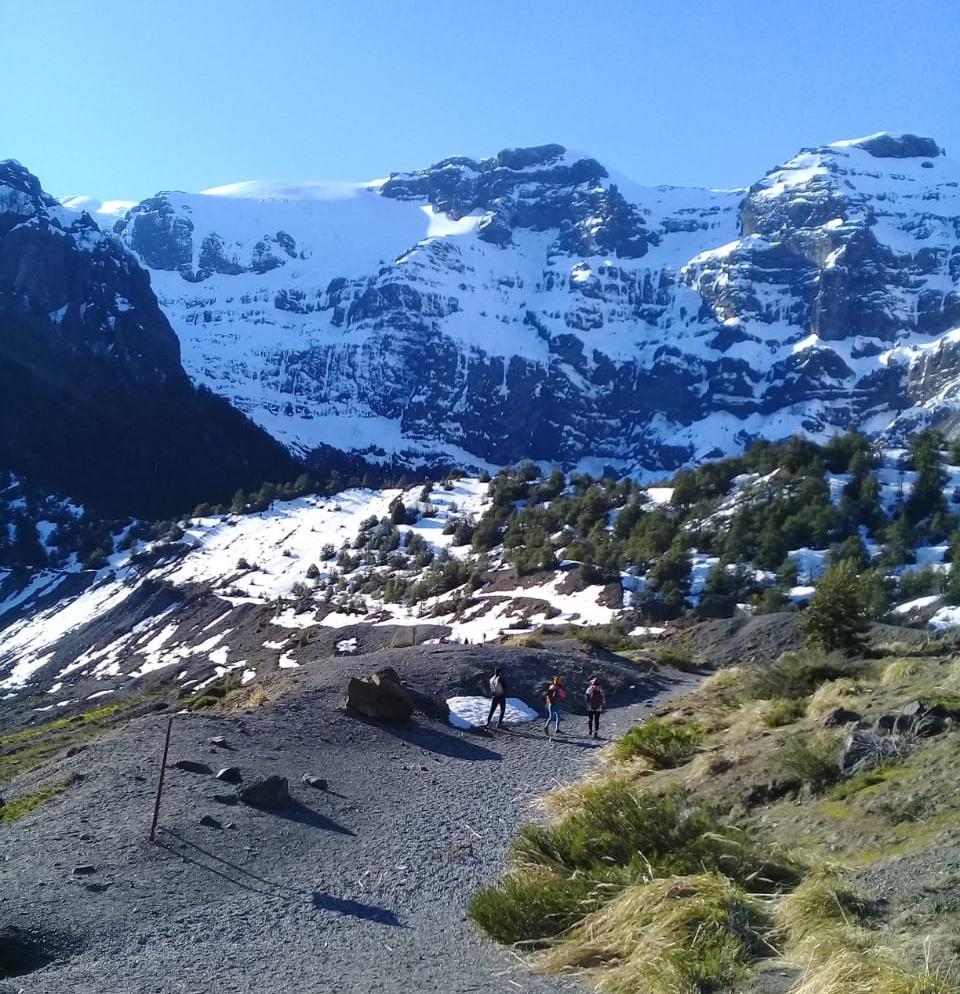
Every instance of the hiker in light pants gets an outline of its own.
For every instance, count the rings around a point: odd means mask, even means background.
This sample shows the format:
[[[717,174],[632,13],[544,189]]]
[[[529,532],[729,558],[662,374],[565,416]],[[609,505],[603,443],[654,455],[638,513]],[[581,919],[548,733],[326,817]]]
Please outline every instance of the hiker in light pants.
[[[545,700],[548,710],[548,716],[544,728],[545,735],[550,736],[550,723],[554,722],[554,734],[559,733],[560,711],[560,703],[566,696],[560,677],[556,676],[546,691]]]

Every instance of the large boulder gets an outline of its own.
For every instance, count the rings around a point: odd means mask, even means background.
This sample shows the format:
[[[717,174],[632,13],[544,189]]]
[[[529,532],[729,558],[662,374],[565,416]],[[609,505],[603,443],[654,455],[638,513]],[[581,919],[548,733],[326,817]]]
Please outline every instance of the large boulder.
[[[388,721],[408,721],[412,715],[414,708],[412,699],[399,682],[389,678],[382,672],[374,674],[369,680],[351,678],[348,685],[346,706],[348,710],[372,719]]]
[[[280,809],[288,807],[291,802],[286,778],[275,775],[271,775],[263,779],[254,781],[239,790],[238,795],[241,802],[250,806],[268,809]]]

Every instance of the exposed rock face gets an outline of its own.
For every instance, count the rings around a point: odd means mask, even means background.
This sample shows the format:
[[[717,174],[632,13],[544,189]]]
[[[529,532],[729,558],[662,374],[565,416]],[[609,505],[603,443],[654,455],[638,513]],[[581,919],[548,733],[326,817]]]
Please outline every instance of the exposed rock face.
[[[952,330],[960,327],[960,170],[929,137],[883,134],[803,151],[743,191],[640,188],[615,177],[602,164],[557,145],[505,150],[489,160],[456,157],[364,187],[319,194],[314,188],[231,192],[228,196],[165,194],[138,205],[117,227],[120,238],[153,268],[158,295],[180,337],[189,374],[225,396],[300,452],[327,442],[369,454],[481,464],[532,458],[574,464],[584,459],[626,470],[659,472],[689,461],[737,450],[758,435],[776,437],[803,430],[822,437],[855,424],[873,430],[939,416],[959,403],[960,363]]]
[[[180,346],[152,291],[148,272],[115,238],[102,232],[89,214],[67,210],[42,191],[39,181],[17,162],[0,162],[0,467],[29,477],[34,483],[125,513],[183,512],[218,490],[226,500],[237,487],[294,476],[297,470],[280,447],[220,399],[191,385],[180,363]]]

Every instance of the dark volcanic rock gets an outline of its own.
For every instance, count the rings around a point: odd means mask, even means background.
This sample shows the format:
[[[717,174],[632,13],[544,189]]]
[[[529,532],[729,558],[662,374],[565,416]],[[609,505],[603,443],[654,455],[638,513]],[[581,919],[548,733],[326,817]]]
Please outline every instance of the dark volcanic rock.
[[[230,766],[219,770],[216,775],[216,779],[232,784],[239,784],[243,779],[240,769],[235,766]]]
[[[410,697],[399,683],[392,680],[375,681],[352,678],[348,683],[346,706],[348,710],[372,719],[390,721],[407,721],[413,714],[413,703]]]
[[[212,773],[212,769],[207,764],[200,762],[187,759],[181,759],[172,763],[171,767],[182,771],[200,774],[208,774]]]
[[[254,807],[269,809],[282,809],[288,807],[291,803],[287,779],[276,775],[270,775],[264,779],[254,781],[239,790],[238,795],[241,802]]]

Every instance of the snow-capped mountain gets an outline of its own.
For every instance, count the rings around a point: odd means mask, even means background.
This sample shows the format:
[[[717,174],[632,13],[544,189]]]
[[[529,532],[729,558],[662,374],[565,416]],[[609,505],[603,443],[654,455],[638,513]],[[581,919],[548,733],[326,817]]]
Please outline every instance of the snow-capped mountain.
[[[449,158],[424,170],[366,184],[237,184],[196,194],[165,193],[141,202],[115,224],[116,235],[149,267],[158,299],[180,339],[184,365],[193,380],[222,395],[298,453],[326,443],[374,457],[496,465],[525,458],[654,473],[739,447],[756,434],[776,438],[800,430],[822,437],[855,424],[879,432],[901,417],[939,417],[957,403],[960,357],[960,169],[930,138],[883,133],[803,151],[744,191],[637,187],[594,160],[556,145],[507,150],[490,159]]]
[[[221,399],[192,386],[181,365],[179,344],[151,289],[148,273],[114,236],[101,230],[89,213],[70,211],[44,192],[37,178],[15,161],[0,162],[0,474],[12,472],[28,478],[32,484],[127,514],[179,512],[218,491],[227,500],[236,488],[292,478],[298,469],[283,448]]]

